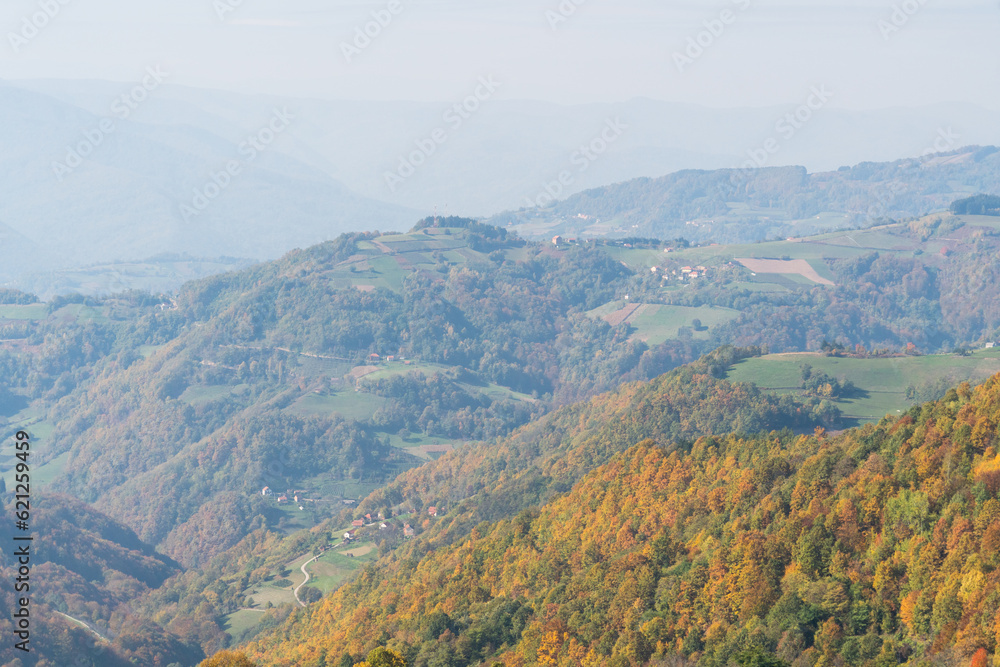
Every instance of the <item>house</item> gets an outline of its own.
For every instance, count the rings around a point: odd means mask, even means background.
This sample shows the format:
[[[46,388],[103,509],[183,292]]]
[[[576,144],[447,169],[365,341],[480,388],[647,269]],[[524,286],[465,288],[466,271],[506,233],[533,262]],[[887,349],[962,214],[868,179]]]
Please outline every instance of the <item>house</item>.
[[[986,349],[992,349],[996,347],[996,343],[994,342],[987,342],[985,346]]]
[[[379,354],[373,353],[369,355],[369,360],[374,361],[379,361],[381,358]]]
[[[654,266],[650,268],[651,273],[655,274],[659,272],[659,268]]]
[[[344,499],[346,500],[342,500],[342,504],[346,506],[355,506],[357,503],[357,501],[352,499]]]
[[[698,278],[700,274],[697,272],[692,272],[689,274],[691,278]]]
[[[364,520],[360,519],[352,521],[352,526],[356,528],[365,526],[364,525]]]
[[[380,524],[379,529],[380,530],[384,530],[388,529],[388,525],[384,522]]]
[[[411,525],[407,523],[408,524],[404,524],[404,537],[415,537],[415,530]]]
[[[296,501],[296,503],[300,502],[300,496],[297,494],[296,493],[293,497],[295,503]]]
[[[557,236],[553,237],[552,241],[553,245],[557,246],[557,247],[562,243],[563,239],[562,237],[557,235]]]
[[[355,530],[351,530],[344,533],[344,540],[345,542],[353,540],[355,536],[356,532]]]
[[[688,274],[692,273],[693,269],[692,267],[688,266],[681,268],[681,272],[684,274]]]
[[[433,517],[436,517],[438,514],[438,508],[433,506],[428,508],[428,514]]]
[[[261,495],[265,497],[272,495],[273,493],[269,487],[270,486],[264,486],[262,490]]]
[[[364,518],[370,523],[373,522],[373,519],[371,514],[369,513],[367,514],[366,514]]]
[[[288,502],[288,498],[286,495],[282,494],[277,499],[277,503],[279,504],[283,504]]]
[[[395,362],[396,361],[396,357],[393,355],[391,355],[387,357],[387,361],[391,362]]]

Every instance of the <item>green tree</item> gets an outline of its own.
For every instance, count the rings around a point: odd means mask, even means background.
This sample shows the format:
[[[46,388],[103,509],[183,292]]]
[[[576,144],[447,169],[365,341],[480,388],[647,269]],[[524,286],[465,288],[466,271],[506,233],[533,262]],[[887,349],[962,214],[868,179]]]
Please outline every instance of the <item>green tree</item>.
[[[734,659],[740,667],[790,667],[787,663],[757,645],[738,654]]]
[[[355,666],[357,667],[407,667],[407,663],[399,653],[382,647],[378,647],[369,653],[367,659],[363,662]]]

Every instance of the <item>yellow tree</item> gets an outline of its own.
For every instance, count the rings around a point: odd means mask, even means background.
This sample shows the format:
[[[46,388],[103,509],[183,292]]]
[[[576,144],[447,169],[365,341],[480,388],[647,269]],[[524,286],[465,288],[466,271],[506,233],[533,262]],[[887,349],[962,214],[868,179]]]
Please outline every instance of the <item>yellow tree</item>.
[[[223,651],[200,663],[199,667],[257,667],[256,663],[252,662],[245,654],[229,651]]]

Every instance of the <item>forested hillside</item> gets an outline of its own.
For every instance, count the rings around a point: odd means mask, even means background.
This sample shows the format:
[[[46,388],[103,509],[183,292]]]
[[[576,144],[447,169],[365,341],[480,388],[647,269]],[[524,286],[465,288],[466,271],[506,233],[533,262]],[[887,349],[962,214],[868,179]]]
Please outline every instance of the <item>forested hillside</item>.
[[[94,665],[117,667],[139,663],[156,667],[165,667],[169,664],[191,664],[201,655],[197,646],[186,646],[178,637],[134,610],[132,603],[180,572],[180,567],[141,542],[131,530],[70,497],[35,493],[32,499],[33,540],[29,547],[31,567],[26,589],[15,591],[10,585],[2,588],[3,608],[12,612],[20,607],[14,601],[25,596],[30,600],[31,652],[9,663],[16,655],[9,642],[0,653],[5,665],[44,667],[90,667]],[[14,582],[19,564],[11,545],[0,556],[0,573],[5,581]],[[13,515],[0,509],[0,538],[8,545],[19,544],[12,541]],[[14,627],[9,613],[0,617],[0,629],[6,637],[14,637]]]
[[[447,519],[435,524],[417,541],[404,543],[415,555],[464,537],[481,520],[507,517],[571,486],[596,466],[629,447],[637,439],[655,436],[691,441],[703,434],[742,430],[752,432],[795,427],[809,429],[836,418],[836,409],[817,400],[808,405],[790,398],[778,399],[747,384],[733,385],[712,375],[723,373],[726,364],[754,351],[725,350],[648,383],[637,383],[583,404],[564,407],[500,440],[471,444],[409,473],[364,501],[360,506],[307,531],[286,538],[261,528],[211,561],[201,570],[180,574],[140,599],[139,607],[182,637],[210,652],[223,638],[220,620],[241,608],[249,591],[261,589],[297,555],[315,550],[340,537],[340,527],[355,517],[378,513],[391,517],[418,517],[432,506],[453,509]],[[400,531],[367,537],[385,554],[405,542]],[[260,620],[262,628],[278,624],[290,611],[276,609]],[[417,530],[426,528],[413,518]]]
[[[391,556],[309,610],[295,613],[280,629],[250,645],[249,654],[265,665],[352,665],[378,644],[400,652],[411,665],[468,665],[497,659],[507,665],[638,665],[647,663],[723,665],[746,650],[774,654],[792,664],[892,665],[902,662],[952,664],[996,651],[1000,591],[996,574],[1000,518],[996,421],[1000,412],[1000,377],[978,388],[961,385],[940,401],[913,408],[908,414],[832,438],[819,429],[812,437],[778,433],[703,437],[689,444],[657,438],[642,441],[587,476],[566,495],[498,522],[478,524],[465,539],[417,558]]]
[[[385,556],[402,543],[404,521],[422,538],[407,544],[412,556],[465,540],[478,522],[502,520],[568,491],[591,469],[646,438],[687,443],[707,434],[843,427],[835,396],[776,397],[750,385],[725,382],[726,367],[748,353],[818,349],[827,340],[860,360],[940,350],[992,337],[999,320],[983,298],[994,292],[996,234],[991,221],[947,215],[851,235],[882,246],[850,248],[829,237],[760,246],[762,253],[803,253],[816,276],[834,285],[756,273],[735,258],[757,256],[732,247],[676,247],[668,254],[660,241],[530,244],[495,227],[463,219],[427,219],[406,234],[356,234],[290,254],[281,260],[191,283],[176,294],[126,293],[98,300],[70,295],[43,304],[30,294],[0,290],[0,414],[9,427],[32,431],[37,485],[82,500],[94,517],[132,532],[111,531],[137,557],[120,558],[122,577],[111,586],[86,567],[52,569],[53,590],[74,590],[73,607],[88,622],[127,638],[132,623],[142,641],[115,640],[123,658],[181,662],[280,624],[297,602],[291,587],[308,553],[327,548],[351,522],[380,511],[398,520],[383,536],[369,538],[363,560]],[[118,539],[96,532],[72,548],[101,562]],[[308,593],[311,600],[354,576],[362,559],[327,568],[336,572]],[[731,340],[758,349],[738,351],[725,347],[696,365],[658,377]],[[424,524],[416,518],[435,505],[448,518]],[[11,451],[0,448],[0,473],[10,478]],[[698,281],[675,279],[686,263],[698,268]],[[42,527],[60,536],[60,522]],[[592,396],[617,390],[591,405]]]

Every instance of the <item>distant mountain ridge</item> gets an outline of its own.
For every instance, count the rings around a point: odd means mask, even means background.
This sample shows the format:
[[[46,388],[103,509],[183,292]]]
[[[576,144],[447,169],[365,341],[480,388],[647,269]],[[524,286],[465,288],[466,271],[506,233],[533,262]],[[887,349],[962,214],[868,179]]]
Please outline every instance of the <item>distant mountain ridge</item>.
[[[592,189],[557,202],[553,196],[539,196],[539,206],[493,216],[490,223],[512,229],[527,238],[575,237],[605,235],[671,239],[682,237],[694,242],[738,243],[808,235],[836,229],[859,228],[890,219],[908,219],[947,209],[954,200],[975,194],[1000,192],[1000,153],[995,146],[971,146],[938,154],[883,163],[863,163],[833,172],[810,173],[803,167],[771,167],[760,169],[686,170],[655,179],[643,178]],[[558,192],[557,182],[549,192]]]
[[[628,125],[622,136],[567,187],[564,197],[587,189],[641,177],[655,177],[685,169],[716,169],[742,166],[771,136],[780,138],[780,151],[767,155],[763,166],[805,165],[812,171],[824,171],[864,161],[883,161],[975,144],[1000,144],[1000,112],[970,105],[945,104],[907,109],[852,110],[826,106],[790,139],[777,132],[777,124],[802,101],[769,107],[724,109],[641,98],[619,102],[566,105],[527,100],[490,99],[401,187],[392,193],[383,178],[436,127],[448,128],[442,115],[470,91],[456,91],[457,99],[429,102],[308,99],[234,93],[173,85],[170,78],[136,114],[143,122],[166,125],[181,123],[233,140],[242,132],[256,129],[262,115],[276,105],[286,105],[301,118],[279,150],[322,171],[364,196],[421,210],[472,216],[487,216],[522,206],[526,198],[534,199],[563,169],[574,169],[571,156],[598,137],[609,120]],[[16,81],[20,87],[49,95],[99,115],[107,112],[110,102],[133,84],[102,81]]]

